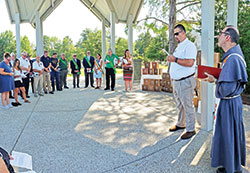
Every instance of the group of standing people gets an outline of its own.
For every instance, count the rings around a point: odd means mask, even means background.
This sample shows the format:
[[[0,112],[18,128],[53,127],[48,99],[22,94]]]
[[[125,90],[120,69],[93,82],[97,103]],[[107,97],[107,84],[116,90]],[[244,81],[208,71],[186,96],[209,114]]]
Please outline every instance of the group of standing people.
[[[23,98],[25,103],[30,103],[30,101],[26,99],[29,98],[29,92],[30,80],[32,85],[32,92],[34,93],[34,97],[43,96],[46,94],[54,94],[55,90],[60,91],[64,89],[70,89],[67,85],[67,76],[69,68],[69,64],[73,78],[73,88],[80,88],[80,77],[82,64],[84,68],[85,78],[85,87],[86,89],[89,85],[96,89],[101,89],[102,78],[104,75],[103,66],[103,62],[100,54],[97,54],[96,59],[90,55],[90,51],[87,51],[87,55],[83,58],[82,62],[77,58],[77,54],[73,54],[73,59],[69,62],[65,59],[65,54],[61,54],[60,58],[57,57],[57,53],[53,53],[51,58],[48,55],[48,51],[44,51],[44,55],[42,56],[37,55],[35,59],[32,61],[24,50],[20,58],[15,58],[14,53],[4,53],[4,60],[0,64],[0,90],[3,109],[8,109],[14,106],[18,106],[22,104],[18,100],[18,94]],[[104,90],[110,90],[114,91],[115,85],[116,66],[120,63],[120,58],[114,54],[110,48],[104,60],[106,73],[106,86]],[[132,64],[132,58],[128,50],[126,50],[122,62],[124,71],[125,89],[127,91],[129,82],[130,92],[132,89],[132,75],[133,71]],[[9,98],[12,98],[12,91],[14,91],[15,102],[10,103]],[[94,76],[96,79],[96,88],[94,85]],[[110,78],[111,80],[111,89],[110,86]],[[119,62],[115,61],[116,58]]]

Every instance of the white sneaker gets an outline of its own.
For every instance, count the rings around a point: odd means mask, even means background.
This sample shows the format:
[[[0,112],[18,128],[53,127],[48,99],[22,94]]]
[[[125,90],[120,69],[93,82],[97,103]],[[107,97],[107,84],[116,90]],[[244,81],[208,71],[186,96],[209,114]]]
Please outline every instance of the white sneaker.
[[[12,108],[14,107],[10,104],[6,105],[8,108]]]
[[[10,108],[6,105],[1,107],[3,110],[8,110]]]

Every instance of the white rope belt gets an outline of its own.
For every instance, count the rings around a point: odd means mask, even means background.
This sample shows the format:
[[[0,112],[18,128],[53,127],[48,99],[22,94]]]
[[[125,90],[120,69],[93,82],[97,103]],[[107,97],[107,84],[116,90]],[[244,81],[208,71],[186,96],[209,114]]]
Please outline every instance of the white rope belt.
[[[230,97],[224,97],[221,99],[231,99],[236,98],[240,96],[240,95],[241,94]]]

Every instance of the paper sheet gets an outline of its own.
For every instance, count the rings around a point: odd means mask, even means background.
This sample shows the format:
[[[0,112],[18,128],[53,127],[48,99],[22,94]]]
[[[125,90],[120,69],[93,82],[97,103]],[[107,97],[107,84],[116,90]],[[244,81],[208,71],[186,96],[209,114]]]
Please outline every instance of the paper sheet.
[[[24,168],[32,170],[32,156],[28,155],[29,154],[13,151],[12,152],[12,156],[14,159],[15,160],[10,160],[11,165],[16,166],[14,167]]]

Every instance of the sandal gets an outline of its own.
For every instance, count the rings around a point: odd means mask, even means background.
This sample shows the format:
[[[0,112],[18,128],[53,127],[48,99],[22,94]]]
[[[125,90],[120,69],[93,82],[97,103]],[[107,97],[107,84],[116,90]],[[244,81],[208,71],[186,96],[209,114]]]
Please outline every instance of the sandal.
[[[32,103],[28,100],[23,101],[26,103]]]

